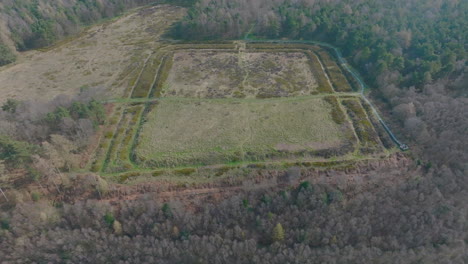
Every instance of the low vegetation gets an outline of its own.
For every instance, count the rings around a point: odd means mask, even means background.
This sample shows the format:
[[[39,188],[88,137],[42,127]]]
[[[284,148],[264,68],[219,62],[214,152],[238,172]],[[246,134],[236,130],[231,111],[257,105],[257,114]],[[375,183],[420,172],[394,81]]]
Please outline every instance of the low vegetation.
[[[313,151],[328,148],[342,144],[345,132],[332,120],[328,104],[321,99],[300,98],[293,98],[262,100],[225,99],[218,100],[180,99],[163,98],[154,110],[148,114],[147,121],[143,127],[136,153],[140,162],[148,167],[167,167],[202,164],[206,165],[242,161],[260,161],[275,157],[292,158],[296,153],[300,159],[312,155]]]
[[[16,59],[16,55],[8,48],[9,47],[1,43],[1,39],[0,41],[0,66],[1,66],[14,62]]]
[[[346,121],[346,116],[341,108],[340,104],[338,100],[335,96],[326,96],[328,97],[324,97],[324,100],[331,105],[332,109],[331,111],[332,119],[333,119],[335,123],[340,124],[340,125],[345,123]]]
[[[128,95],[136,82],[145,62],[149,55],[161,46],[161,42],[156,41],[171,25],[184,14],[184,9],[173,6],[152,6],[125,15],[118,19],[87,28],[83,33],[58,43],[54,46],[37,52],[20,53],[18,57],[25,58],[13,66],[0,68],[0,93],[4,96],[0,97],[0,104],[9,97],[18,100],[27,100],[34,98],[43,101],[49,100],[61,94],[75,95],[84,87],[102,87],[101,92],[108,98],[120,98],[123,94]],[[61,1],[42,0],[37,2],[49,2],[53,5]],[[29,0],[21,2],[34,2]],[[22,78],[17,78],[17,73]]]
[[[186,6],[193,2],[192,0],[178,0],[174,1],[160,0],[115,0],[91,1],[73,0],[69,1],[35,0],[13,1],[15,0],[4,0],[0,6],[0,24],[6,24],[5,30],[0,37],[0,66],[14,62],[16,58],[15,54],[16,50],[21,51],[47,47],[67,37],[80,33],[85,27],[104,20],[108,20],[120,15],[133,8],[151,4],[162,3],[169,3],[177,5]]]
[[[325,74],[324,69],[323,69],[319,59],[316,54],[310,51],[305,51],[309,59],[309,64],[312,70],[312,72],[314,72],[317,77],[318,86],[317,91],[319,93],[333,93],[333,89],[330,84],[329,80]]]
[[[153,84],[154,84],[157,73],[161,64],[161,58],[154,53],[148,60],[140,75],[138,80],[135,85],[132,93],[130,98],[145,98],[149,96],[149,92]]]
[[[329,53],[323,49],[316,52],[316,53],[320,58],[327,73],[333,85],[334,90],[338,92],[352,92],[353,90],[345,76],[342,72],[340,68],[333,58],[331,58]]]
[[[173,54],[164,54],[162,60],[155,82],[149,93],[149,97],[153,98],[154,97],[160,97],[162,92],[168,84],[166,82],[169,76],[170,70],[172,69],[173,63]]]
[[[371,108],[368,103],[366,103],[361,97],[360,103],[365,111],[374,128],[378,134],[380,140],[385,148],[390,149],[395,146],[394,142],[392,140],[385,129],[384,128]]]
[[[134,106],[131,106],[126,109],[119,124],[118,123],[117,129],[109,148],[103,169],[104,172],[122,172],[134,169],[130,159],[132,145],[135,139],[137,130],[144,107],[143,105],[138,105]]]
[[[176,52],[174,56],[174,66],[169,74],[167,87],[162,96],[209,98],[227,98],[231,97],[244,98],[263,98],[308,95],[315,92],[317,85],[315,80],[317,73],[312,72],[308,64],[308,58],[303,53],[295,52],[283,52],[279,50],[275,52],[249,51],[232,52],[206,51],[194,51],[187,50]]]
[[[347,112],[351,119],[356,133],[360,141],[361,145],[361,152],[366,154],[381,150],[381,145],[379,137],[374,128],[366,113],[362,107],[359,101],[355,99],[347,99],[342,101],[342,103],[346,108]]]

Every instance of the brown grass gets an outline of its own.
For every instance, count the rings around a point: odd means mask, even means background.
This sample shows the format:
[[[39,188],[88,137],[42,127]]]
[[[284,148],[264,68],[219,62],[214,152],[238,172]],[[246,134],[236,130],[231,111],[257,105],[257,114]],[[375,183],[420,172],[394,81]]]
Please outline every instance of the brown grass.
[[[308,95],[315,92],[317,86],[314,73],[310,69],[307,56],[300,52],[277,52],[273,53],[265,52],[224,52],[209,50],[200,51],[192,50],[175,52],[173,63],[173,67],[170,72],[166,86],[162,96],[202,98],[264,98]]]
[[[142,58],[151,51],[162,44],[154,40],[159,36],[174,22],[183,16],[184,9],[176,7],[166,6],[156,9],[150,8],[150,15],[142,17],[135,13],[122,17],[106,26],[100,25],[92,27],[75,39],[45,51],[33,51],[22,53],[16,65],[0,68],[0,104],[9,98],[14,98],[20,100],[49,100],[60,94],[66,94],[73,95],[79,92],[81,87],[86,86],[90,87],[103,86],[107,95],[114,97],[124,94],[130,79],[139,72],[131,69],[141,67],[141,62],[135,62],[136,58]],[[147,32],[147,28],[153,28],[157,31],[152,33]]]
[[[273,157],[293,157],[295,152],[304,155],[308,152],[340,145],[346,137],[344,129],[332,120],[330,105],[321,99],[301,97],[263,100],[235,99],[206,100],[166,98],[160,102],[153,112],[149,113],[148,120],[143,126],[142,131],[136,151],[137,161],[148,167],[172,167],[202,164],[220,164],[228,162],[248,160],[267,160]]]

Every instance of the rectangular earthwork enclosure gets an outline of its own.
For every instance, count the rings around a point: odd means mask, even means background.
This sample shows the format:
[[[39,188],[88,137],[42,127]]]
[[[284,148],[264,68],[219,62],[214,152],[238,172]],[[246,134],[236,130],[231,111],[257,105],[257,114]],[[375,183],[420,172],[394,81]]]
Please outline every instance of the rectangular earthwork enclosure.
[[[343,70],[325,50],[314,46],[302,45],[241,45],[232,44],[173,45],[154,53],[147,61],[134,87],[130,103],[119,122],[103,164],[104,172],[121,172],[126,170],[191,167],[258,162],[289,162],[319,160],[334,158],[352,159],[354,155],[375,155],[383,150],[378,133],[359,99],[361,95],[353,92],[348,77],[343,74]],[[131,110],[137,107],[135,115]]]

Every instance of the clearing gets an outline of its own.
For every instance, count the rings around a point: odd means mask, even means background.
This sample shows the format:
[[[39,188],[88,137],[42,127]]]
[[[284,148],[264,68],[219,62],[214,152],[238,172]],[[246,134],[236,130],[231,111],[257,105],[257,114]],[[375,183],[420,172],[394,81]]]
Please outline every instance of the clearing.
[[[191,99],[165,98],[159,101],[157,105],[148,115],[147,121],[144,125],[136,151],[138,159],[147,167],[170,167],[194,165],[209,165],[243,161],[260,161],[281,158],[291,159],[312,157],[320,150],[340,147],[353,135],[348,126],[340,126],[333,121],[331,116],[332,106],[321,98],[296,97],[290,98],[255,100],[231,99]]]
[[[276,45],[255,45],[250,48],[240,41],[229,43],[177,44],[164,45],[154,50],[124,96],[111,102],[119,106],[112,119],[111,129],[101,143],[91,167],[93,171],[102,172],[123,182],[148,173],[161,179],[172,179],[178,175],[189,175],[196,178],[211,177],[210,168],[262,165],[281,166],[285,164],[308,164],[312,162],[350,162],[379,157],[386,152],[379,137],[385,134],[365,108],[365,103],[360,101],[360,94],[352,91],[347,78],[326,51],[316,46]]]

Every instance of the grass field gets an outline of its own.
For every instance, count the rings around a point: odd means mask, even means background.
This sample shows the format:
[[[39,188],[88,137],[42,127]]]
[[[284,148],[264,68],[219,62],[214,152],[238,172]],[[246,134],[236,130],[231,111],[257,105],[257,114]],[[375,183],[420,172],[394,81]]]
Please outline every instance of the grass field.
[[[213,51],[186,50],[174,52],[173,66],[169,74],[166,87],[162,96],[205,98],[264,98],[309,95],[316,91],[318,85],[309,65],[309,59],[304,53],[298,52],[241,52]]]
[[[280,158],[300,158],[314,155],[315,151],[338,147],[346,141],[346,133],[352,132],[332,120],[332,106],[321,98],[296,97],[290,98],[257,100],[229,99],[197,99],[165,98],[160,101],[153,111],[148,114],[147,121],[144,125],[136,151],[137,159],[147,167],[165,167],[195,165],[207,165],[249,160],[253,161]]]

